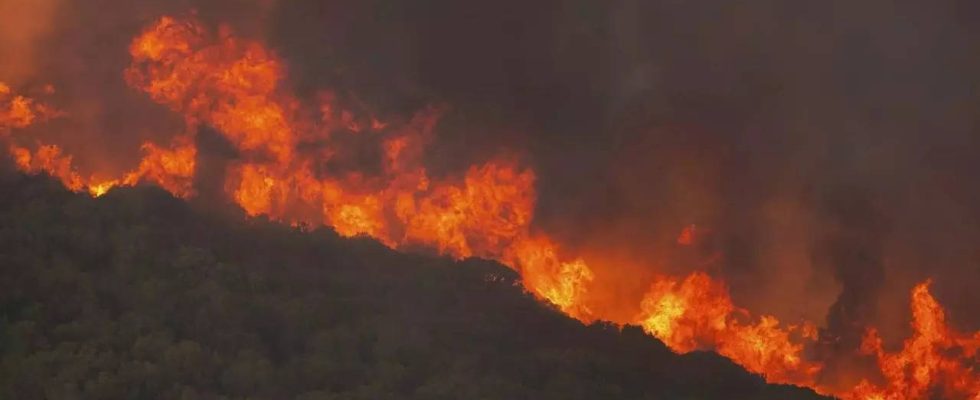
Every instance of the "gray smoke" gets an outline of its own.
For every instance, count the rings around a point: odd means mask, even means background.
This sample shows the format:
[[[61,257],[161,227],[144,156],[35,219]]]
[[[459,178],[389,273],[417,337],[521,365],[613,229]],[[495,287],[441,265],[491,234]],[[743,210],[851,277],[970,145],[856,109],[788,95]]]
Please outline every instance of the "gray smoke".
[[[148,138],[166,138],[182,131],[181,121],[122,82],[129,40],[161,13],[183,13],[192,7],[208,23],[228,22],[245,36],[264,38],[288,62],[290,88],[308,99],[324,88],[355,97],[382,117],[407,115],[429,103],[451,106],[426,160],[435,173],[457,171],[507,148],[521,152],[539,174],[538,226],[587,255],[608,260],[597,273],[597,284],[619,288],[622,298],[609,301],[637,305],[651,275],[707,268],[726,279],[738,304],[792,321],[801,317],[822,322],[842,338],[864,323],[881,325],[887,341],[899,340],[907,330],[908,289],[927,276],[935,278],[934,290],[960,329],[979,329],[980,252],[975,245],[980,237],[980,139],[976,109],[980,101],[977,5],[964,0],[943,0],[902,4],[884,0],[804,2],[768,0],[725,2],[545,0],[541,1],[379,0],[205,1],[61,0],[47,25],[23,43],[32,43],[32,77],[17,76],[22,85],[53,83],[59,90],[53,102],[64,104],[73,117],[47,127],[40,135],[57,135],[88,169],[99,169],[100,160],[130,153],[134,164],[139,143]],[[685,257],[674,241],[681,228],[692,223],[712,230],[705,254],[722,254],[721,260],[705,267],[700,256]]]

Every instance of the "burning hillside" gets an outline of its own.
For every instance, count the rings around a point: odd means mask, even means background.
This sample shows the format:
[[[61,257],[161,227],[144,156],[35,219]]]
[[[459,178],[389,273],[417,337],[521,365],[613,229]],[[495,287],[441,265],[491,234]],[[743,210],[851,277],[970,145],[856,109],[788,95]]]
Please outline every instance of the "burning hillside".
[[[457,171],[434,171],[426,165],[426,156],[437,143],[437,128],[452,110],[450,105],[429,105],[403,116],[379,115],[343,91],[320,87],[313,96],[295,93],[288,63],[265,41],[240,35],[229,25],[211,26],[194,14],[158,17],[133,38],[128,49],[130,62],[118,78],[159,105],[157,112],[178,116],[184,127],[163,140],[153,139],[130,151],[139,161],[88,172],[57,135],[34,135],[52,122],[75,117],[69,112],[56,112],[60,105],[41,90],[34,99],[16,94],[11,86],[0,84],[0,133],[11,159],[22,172],[51,174],[71,190],[99,197],[119,186],[157,185],[179,198],[192,199],[205,190],[218,190],[226,202],[237,204],[248,216],[262,216],[296,226],[328,226],[344,237],[368,236],[391,248],[414,252],[433,252],[459,259],[474,257],[499,261],[518,273],[526,290],[584,323],[600,320],[639,326],[678,353],[711,349],[774,383],[795,384],[847,399],[980,399],[980,371],[976,371],[980,334],[956,331],[925,281],[911,289],[911,334],[900,347],[885,345],[874,325],[862,320],[860,345],[849,347],[835,329],[822,329],[823,322],[795,319],[790,322],[737,305],[720,269],[730,256],[713,244],[710,229],[688,224],[671,243],[676,254],[696,254],[686,263],[695,270],[678,274],[656,269],[666,261],[633,259],[622,265],[593,248],[583,249],[559,235],[551,234],[538,223],[540,175],[519,150],[503,150]],[[200,145],[204,132],[215,131],[229,151],[207,172],[200,162],[210,150]],[[641,280],[645,290],[637,296],[624,295],[616,284],[633,285]],[[650,277],[624,278],[638,264],[645,264]],[[846,243],[864,244],[865,235]],[[201,178],[205,173],[219,177],[218,181]],[[841,357],[859,361],[842,364]]]

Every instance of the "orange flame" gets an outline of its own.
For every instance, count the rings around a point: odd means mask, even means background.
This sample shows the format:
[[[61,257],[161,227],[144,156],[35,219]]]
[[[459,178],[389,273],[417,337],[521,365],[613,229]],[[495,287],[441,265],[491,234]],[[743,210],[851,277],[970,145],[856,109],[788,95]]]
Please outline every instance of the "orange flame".
[[[676,242],[680,245],[687,246],[692,245],[695,241],[697,227],[694,223],[690,225],[685,227],[677,238]]]
[[[18,168],[25,172],[34,174],[44,172],[58,179],[69,189],[73,191],[81,191],[87,188],[85,181],[75,170],[72,165],[72,156],[63,154],[61,149],[54,145],[41,145],[34,154],[27,148],[11,145],[10,151]]]
[[[134,171],[127,173],[121,183],[123,185],[132,186],[142,181],[154,183],[176,196],[184,198],[189,197],[193,194],[193,181],[196,163],[196,147],[189,136],[178,136],[172,143],[170,148],[162,148],[151,142],[145,142],[142,147],[144,156],[139,165]]]
[[[911,309],[912,313],[912,336],[906,340],[902,349],[894,353],[889,353],[882,348],[882,342],[875,329],[869,329],[862,343],[862,352],[875,356],[884,382],[875,384],[865,380],[846,397],[856,399],[881,399],[886,400],[932,398],[949,398],[980,399],[980,378],[971,366],[977,362],[977,351],[980,346],[980,331],[970,336],[950,330],[945,321],[945,312],[929,291],[930,280],[916,286],[912,291]]]
[[[812,382],[816,373],[820,370],[820,364],[804,361],[802,341],[814,339],[814,328],[808,325],[780,327],[777,318],[770,316],[761,316],[756,323],[742,323],[739,317],[747,317],[750,313],[733,305],[724,285],[703,273],[693,273],[680,282],[669,278],[656,281],[642,301],[640,314],[636,320],[646,331],[662,340],[675,351],[686,352],[698,349],[713,349],[737,362],[751,371],[766,375],[770,381],[791,383]]]
[[[523,277],[525,286],[557,306],[569,315],[584,321],[594,320],[591,310],[581,301],[588,285],[595,277],[583,259],[564,261],[560,259],[555,245],[545,236],[535,238],[523,238],[507,249],[503,262],[517,269]]]
[[[45,173],[59,180],[70,190],[78,192],[87,192],[94,197],[102,196],[113,188],[119,186],[133,186],[143,181],[154,183],[178,197],[187,197],[191,195],[196,149],[190,144],[183,143],[179,137],[173,149],[163,149],[148,141],[142,146],[145,154],[138,168],[117,179],[99,179],[95,177],[83,177],[72,164],[73,156],[64,154],[60,146],[39,144],[36,151],[13,144],[8,147],[16,165],[21,171],[32,174]]]
[[[10,87],[3,82],[0,82],[0,137],[5,136],[12,129],[26,128],[40,119],[46,119],[58,114],[43,104],[36,103],[33,99],[18,95],[14,95]]]
[[[431,179],[421,163],[421,155],[442,112],[437,107],[423,110],[405,124],[382,122],[374,118],[358,118],[349,110],[339,109],[332,94],[321,95],[320,123],[299,120],[296,111],[300,102],[280,89],[283,68],[279,59],[259,43],[238,39],[224,28],[214,36],[194,20],[181,21],[165,16],[135,39],[130,49],[134,62],[126,73],[127,82],[185,117],[191,127],[205,123],[216,128],[242,155],[231,169],[225,185],[228,193],[250,216],[263,215],[289,222],[320,223],[331,226],[342,236],[369,235],[391,247],[424,246],[457,258],[476,256],[501,260],[523,272],[529,289],[566,310],[581,308],[577,300],[592,275],[583,260],[561,261],[555,247],[547,238],[532,239],[529,231],[535,202],[534,173],[503,157],[469,169],[464,176]],[[383,154],[381,173],[369,176],[359,172],[328,174],[321,172],[336,150],[330,147],[299,151],[298,144],[311,141],[329,142],[332,135],[366,133],[376,134]]]
[[[187,197],[191,195],[196,153],[196,149],[190,137],[180,136],[174,140],[173,149],[164,149],[150,142],[143,143],[144,158],[136,169],[117,179],[98,179],[94,177],[84,177],[74,168],[72,156],[64,153],[60,146],[38,143],[36,151],[13,143],[8,144],[8,149],[16,165],[21,171],[34,174],[45,173],[60,180],[71,191],[85,191],[96,197],[103,195],[116,186],[132,186],[142,181],[152,182],[179,197]],[[62,114],[46,106],[26,97],[12,95],[9,87],[0,81],[0,134],[15,128],[24,128],[33,124]],[[51,93],[54,89],[49,86],[44,88],[44,92]]]
[[[584,258],[569,257],[553,238],[532,229],[536,199],[534,171],[505,156],[469,167],[463,175],[430,176],[421,159],[443,110],[435,106],[420,111],[407,121],[383,121],[342,107],[332,92],[322,92],[317,105],[305,105],[281,87],[286,70],[278,57],[259,42],[239,39],[227,27],[212,33],[195,19],[162,18],[135,38],[130,48],[133,62],[125,73],[126,82],[185,118],[190,133],[205,125],[215,128],[237,151],[237,158],[229,165],[224,184],[225,193],[250,216],[263,216],[294,224],[322,224],[331,226],[342,236],[368,235],[393,248],[425,247],[456,258],[479,257],[497,260],[519,272],[525,289],[583,322],[612,317],[607,310],[590,308],[590,300],[602,293],[593,284],[597,277]],[[682,279],[666,277],[656,279],[639,302],[639,313],[631,320],[614,322],[636,323],[679,353],[710,348],[772,381],[819,388],[816,379],[822,363],[807,358],[804,348],[818,339],[814,324],[783,325],[773,316],[755,316],[733,304],[725,284],[703,273],[694,273]],[[914,334],[900,353],[885,353],[875,331],[869,331],[864,350],[879,361],[881,379],[865,381],[849,392],[836,394],[855,399],[918,399],[938,390],[949,396],[965,395],[980,400],[980,382],[967,360],[976,358],[980,335],[962,336],[946,327],[942,307],[929,295],[927,282],[913,289]],[[59,147],[39,144],[36,151],[10,144],[11,155],[23,172],[45,172],[61,180],[67,188],[100,196],[112,188],[151,182],[180,197],[192,197],[197,155],[194,135],[180,135],[166,148],[147,142],[142,147],[144,157],[137,167],[115,179],[101,180],[82,177]],[[11,96],[6,85],[0,85],[0,131],[30,125],[44,112],[30,100]],[[342,135],[376,142],[381,156],[375,173],[340,167],[345,150]],[[695,245],[709,231],[690,224],[677,239],[678,245]]]

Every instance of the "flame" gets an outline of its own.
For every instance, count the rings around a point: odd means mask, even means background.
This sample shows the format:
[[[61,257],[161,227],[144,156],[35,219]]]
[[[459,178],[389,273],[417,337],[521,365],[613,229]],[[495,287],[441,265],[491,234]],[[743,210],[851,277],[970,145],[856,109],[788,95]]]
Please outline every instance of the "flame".
[[[515,243],[505,254],[504,263],[517,269],[522,275],[525,285],[570,315],[584,321],[594,320],[591,310],[581,301],[589,283],[595,278],[592,272],[583,259],[562,260],[558,254],[557,247],[546,237],[541,236],[534,238],[523,238]]]
[[[79,173],[73,163],[73,157],[64,153],[58,145],[39,144],[36,151],[14,144],[9,145],[10,154],[19,170],[32,174],[45,173],[61,181],[68,190],[87,193],[98,198],[117,186],[133,186],[141,182],[151,182],[179,197],[187,198],[193,193],[192,188],[196,148],[178,138],[173,148],[165,149],[149,142],[143,144],[144,157],[137,169],[131,171],[116,179],[101,179],[94,177],[85,177]]]
[[[430,177],[420,159],[443,109],[436,107],[426,108],[404,123],[383,122],[374,117],[362,118],[338,106],[334,93],[321,93],[318,124],[298,118],[299,101],[280,88],[284,69],[279,59],[258,42],[239,39],[223,28],[214,36],[193,19],[183,20],[165,17],[136,37],[130,49],[134,61],[126,73],[127,82],[174,111],[182,113],[191,126],[212,125],[240,152],[240,160],[233,165],[225,183],[226,190],[249,216],[264,215],[291,223],[317,223],[331,226],[342,236],[368,235],[391,247],[427,247],[457,258],[476,256],[500,260],[523,272],[528,290],[577,315],[586,315],[578,301],[592,275],[584,260],[561,260],[556,247],[546,238],[532,238],[530,230],[536,198],[534,187],[535,173],[504,156],[470,168],[463,176]],[[330,146],[330,139],[341,134],[375,134],[383,155],[381,173],[374,176],[355,171],[329,175],[322,172],[339,149]],[[304,151],[299,150],[301,142],[307,145]],[[318,147],[309,143],[328,143]]]
[[[116,179],[99,179],[95,177],[86,177],[79,173],[73,163],[73,156],[65,153],[58,145],[37,143],[36,150],[32,151],[28,148],[14,143],[8,143],[8,150],[15,164],[21,171],[34,174],[45,173],[61,181],[65,187],[73,191],[86,192],[95,197],[100,197],[116,186],[132,186],[143,181],[155,183],[175,195],[181,197],[189,197],[192,193],[192,184],[196,154],[196,148],[189,136],[179,136],[174,140],[171,149],[162,148],[151,142],[145,142],[142,147],[145,156],[137,168]],[[0,137],[11,129],[25,128],[31,125],[63,114],[45,105],[20,95],[12,95],[11,88],[0,81]],[[48,85],[42,90],[46,93],[54,93],[54,88]]]
[[[968,335],[953,331],[945,322],[945,312],[929,291],[930,280],[913,287],[911,300],[912,322],[912,336],[905,341],[902,349],[891,354],[882,348],[882,342],[876,330],[872,328],[867,331],[862,344],[862,351],[875,357],[884,381],[876,384],[864,379],[847,397],[854,399],[915,399],[931,397],[972,399],[980,398],[980,379],[971,364],[977,364],[977,350],[980,346],[980,332]]]
[[[344,237],[369,236],[394,249],[428,248],[453,258],[479,257],[496,260],[520,273],[525,289],[583,323],[601,319],[637,324],[678,353],[710,348],[774,382],[797,384],[854,399],[922,399],[937,390],[950,397],[964,395],[980,400],[980,383],[968,360],[976,359],[980,333],[969,336],[954,332],[945,325],[943,309],[928,292],[928,282],[913,289],[913,335],[898,354],[885,352],[875,331],[869,331],[862,350],[877,361],[882,373],[845,392],[823,388],[816,381],[823,364],[808,357],[805,348],[817,340],[817,328],[810,322],[786,325],[770,315],[754,315],[734,304],[723,282],[699,271],[682,278],[656,278],[642,298],[635,299],[639,312],[629,320],[616,320],[611,310],[593,307],[592,300],[605,294],[595,285],[596,275],[585,258],[573,256],[549,235],[533,229],[536,173],[506,154],[469,167],[460,174],[432,175],[421,160],[445,107],[426,107],[407,120],[384,121],[366,111],[344,108],[335,92],[321,91],[315,105],[304,104],[281,84],[286,76],[283,62],[260,42],[238,38],[225,26],[213,32],[194,18],[162,17],[138,35],[129,48],[133,63],[124,71],[125,82],[185,119],[188,133],[176,136],[168,147],[144,142],[141,162],[113,180],[82,176],[59,146],[38,143],[35,150],[9,143],[10,154],[21,171],[51,174],[72,190],[101,196],[115,187],[151,182],[182,198],[193,197],[198,151],[193,133],[209,125],[237,151],[224,174],[223,190],[249,216],[264,216],[294,225],[328,225]],[[8,86],[0,84],[0,133],[32,124],[49,114],[32,100],[11,95]],[[377,145],[380,156],[375,169],[349,165],[345,140],[354,138]],[[710,230],[689,224],[675,240],[685,247],[699,242]]]
[[[791,383],[812,382],[821,368],[819,364],[805,361],[803,355],[803,342],[814,339],[812,326],[807,325],[780,327],[780,322],[773,316],[762,316],[754,323],[741,322],[749,315],[747,311],[734,306],[724,285],[703,273],[693,273],[681,281],[670,278],[663,278],[655,282],[642,301],[640,314],[636,320],[646,331],[662,340],[675,351],[686,352],[698,349],[712,349],[734,360],[749,370],[765,375],[770,381]]]
[[[38,103],[33,99],[19,95],[14,95],[10,87],[5,82],[0,82],[0,137],[6,136],[13,129],[25,128],[33,124],[39,120],[43,120],[57,115],[58,113],[43,104]]]
[[[685,227],[677,238],[676,241],[678,245],[688,246],[693,244],[695,240],[697,228],[696,224],[692,224]]]
[[[183,135],[174,139],[170,148],[163,148],[151,142],[145,142],[142,147],[144,156],[139,165],[134,171],[127,173],[120,184],[128,186],[134,185],[142,181],[151,182],[157,185],[178,197],[186,198],[193,195],[193,181],[195,170],[197,149],[189,136]]]
[[[73,191],[82,191],[86,189],[86,182],[75,170],[72,165],[72,156],[63,154],[61,148],[55,145],[41,145],[33,154],[29,149],[10,144],[10,151],[18,168],[25,172],[34,174],[44,172],[60,180],[64,186]]]
[[[218,129],[235,145],[243,151],[259,153],[271,158],[270,162],[283,165],[291,160],[295,137],[288,114],[289,104],[274,95],[284,69],[276,58],[259,43],[239,41],[225,28],[216,38],[194,20],[180,21],[165,16],[133,42],[130,51],[134,63],[126,72],[126,79],[129,84],[146,92],[156,101],[184,114],[188,121],[207,123]]]
[[[21,96],[11,96],[11,88],[6,84],[0,81],[0,113],[0,127],[8,128],[18,128],[28,126],[33,122],[34,115],[29,106],[32,101]]]

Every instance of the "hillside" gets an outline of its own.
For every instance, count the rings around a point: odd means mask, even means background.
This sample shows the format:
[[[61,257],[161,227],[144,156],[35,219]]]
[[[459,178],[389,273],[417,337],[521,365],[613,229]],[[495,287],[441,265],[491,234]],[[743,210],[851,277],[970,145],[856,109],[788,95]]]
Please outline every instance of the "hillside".
[[[55,180],[11,174],[0,179],[0,399],[516,399],[797,399],[820,398],[808,390],[766,384],[726,359],[708,352],[677,355],[636,327],[620,328],[605,324],[582,325],[524,293],[511,270],[489,261],[451,259],[396,253],[369,239],[345,240],[328,229],[298,229],[178,200],[161,190],[145,187],[115,190],[98,199],[65,191]]]

